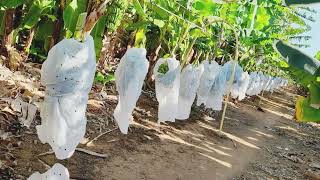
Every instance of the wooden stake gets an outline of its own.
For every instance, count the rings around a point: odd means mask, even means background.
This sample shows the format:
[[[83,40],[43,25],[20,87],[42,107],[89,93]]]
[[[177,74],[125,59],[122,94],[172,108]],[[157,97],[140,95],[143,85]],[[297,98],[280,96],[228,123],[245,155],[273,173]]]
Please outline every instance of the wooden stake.
[[[220,125],[220,131],[224,130],[223,129],[224,121],[225,117],[228,104],[230,95],[230,93],[234,79],[235,79],[235,71],[237,63],[237,61],[234,61],[231,77],[228,83],[227,94],[227,99],[226,97],[225,105],[223,111],[221,120]]]
[[[234,58],[235,60],[231,77],[229,82],[228,83],[227,97],[224,108],[221,121],[220,124],[220,131],[222,131],[225,117],[226,112],[229,100],[231,88],[234,80],[236,66],[239,59],[239,38],[237,33],[238,33],[234,27],[224,20],[222,19],[220,19],[221,22],[230,27],[234,34],[236,43],[235,44],[235,56]]]

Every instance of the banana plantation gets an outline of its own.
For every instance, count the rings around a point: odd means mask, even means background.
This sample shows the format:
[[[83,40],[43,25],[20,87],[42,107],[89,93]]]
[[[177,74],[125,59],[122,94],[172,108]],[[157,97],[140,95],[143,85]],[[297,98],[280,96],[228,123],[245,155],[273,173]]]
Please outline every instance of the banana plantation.
[[[141,180],[200,180],[293,179],[303,179],[320,180],[320,24],[320,0],[0,0],[0,180],[27,180]]]

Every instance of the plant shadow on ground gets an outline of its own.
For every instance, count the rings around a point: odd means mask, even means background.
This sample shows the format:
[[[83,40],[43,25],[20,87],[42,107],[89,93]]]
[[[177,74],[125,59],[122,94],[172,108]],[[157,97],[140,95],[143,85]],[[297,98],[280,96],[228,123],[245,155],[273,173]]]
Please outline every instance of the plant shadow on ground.
[[[302,125],[291,120],[293,115],[291,102],[294,102],[295,95],[282,90],[272,94],[266,93],[260,102],[259,97],[247,99],[242,102],[230,105],[227,112],[223,135],[218,130],[220,118],[218,113],[209,111],[199,107],[193,107],[190,119],[173,123],[166,123],[159,125],[157,121],[157,104],[154,92],[144,91],[141,96],[133,113],[134,123],[130,127],[128,135],[122,135],[117,129],[101,137],[88,146],[80,145],[79,147],[109,155],[104,159],[77,152],[69,160],[57,161],[53,154],[37,157],[36,155],[49,151],[49,146],[39,143],[36,134],[26,134],[22,132],[20,137],[13,140],[22,142],[20,146],[12,152],[17,164],[14,168],[14,173],[20,177],[28,177],[35,171],[45,172],[45,165],[52,166],[55,162],[60,162],[68,168],[73,179],[120,179],[201,179],[255,179],[259,177],[274,178],[290,177],[294,179],[304,179],[304,173],[311,163],[319,163],[319,141],[320,127],[313,124]],[[102,133],[116,127],[112,115],[117,102],[115,89],[113,85],[107,88],[108,96],[106,100],[98,100],[95,95],[102,88],[94,87],[88,107],[88,122],[86,138],[90,140]],[[266,112],[256,111],[258,105]],[[35,132],[34,125],[31,131]]]

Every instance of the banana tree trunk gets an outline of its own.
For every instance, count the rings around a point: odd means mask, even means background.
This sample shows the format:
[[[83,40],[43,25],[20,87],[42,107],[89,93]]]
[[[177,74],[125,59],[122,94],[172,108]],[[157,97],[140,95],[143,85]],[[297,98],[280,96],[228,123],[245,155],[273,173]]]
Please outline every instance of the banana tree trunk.
[[[162,45],[161,43],[160,43],[155,51],[152,55],[152,58],[151,56],[149,63],[150,61],[150,63],[147,76],[147,83],[146,83],[148,87],[148,88],[153,89],[152,87],[153,77],[152,79],[153,72],[154,71],[152,71],[159,57],[159,53],[161,49]]]
[[[52,32],[52,38],[50,44],[50,48],[48,49],[50,49],[56,44],[59,42],[61,32],[63,28],[63,12],[65,5],[65,0],[60,0],[60,4],[58,9],[57,12],[57,18],[55,22],[53,34]]]
[[[12,44],[13,40],[14,21],[14,16],[15,10],[13,9],[7,9],[5,13],[4,32],[2,44],[2,48],[6,49],[6,46],[10,46]]]
[[[28,56],[29,52],[34,36],[35,32],[35,28],[33,28],[29,30],[29,34],[27,38],[25,44],[26,42],[24,49],[25,52]]]

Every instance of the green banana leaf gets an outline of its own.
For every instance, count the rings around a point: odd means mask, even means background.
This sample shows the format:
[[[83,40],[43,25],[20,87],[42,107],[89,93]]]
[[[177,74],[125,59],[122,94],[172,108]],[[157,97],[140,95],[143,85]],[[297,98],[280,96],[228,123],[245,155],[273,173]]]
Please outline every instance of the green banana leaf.
[[[299,84],[305,87],[306,88],[308,88],[309,85],[315,82],[317,82],[317,77],[308,73],[303,70],[298,69],[294,67],[289,66],[289,67],[280,68],[283,70],[288,73],[293,80]]]
[[[53,0],[36,0],[35,2],[34,0],[28,12],[24,18],[23,19],[21,25],[20,23],[20,28],[26,29],[30,29],[34,27],[39,21],[41,16],[47,12],[54,7],[55,3],[55,1]]]
[[[309,88],[310,94],[310,106],[316,109],[319,109],[320,111],[320,89],[319,85],[314,84],[316,83],[311,83],[313,84],[310,84],[308,88]]]
[[[309,4],[320,3],[320,0],[284,0],[284,1],[287,6],[294,5],[300,5]]]
[[[36,34],[35,35],[34,40],[43,43],[43,46],[42,46],[46,53],[47,51],[48,53],[50,46],[50,44],[52,36],[54,29],[54,22],[49,20],[45,21],[41,21],[38,25],[36,30]]]
[[[92,36],[94,40],[95,45],[95,49],[97,60],[99,60],[99,59],[103,45],[103,38],[106,26],[106,24],[107,16],[102,16],[98,21],[94,28],[93,29],[91,33]]]
[[[71,38],[74,34],[75,33],[79,15],[82,13],[86,12],[87,8],[87,0],[72,0],[67,6],[64,11],[63,13],[64,27],[65,25],[66,34],[66,38]]]
[[[215,12],[219,6],[220,5],[215,3],[211,0],[196,0],[193,4],[194,9],[199,13],[204,16],[211,16],[213,11],[214,12]]]
[[[320,110],[318,109],[316,109],[310,106],[310,100],[309,98],[299,97],[296,104],[296,117],[297,121],[302,122],[320,122]]]
[[[0,0],[0,10],[11,9],[11,8],[15,8],[20,5],[21,5],[26,1],[24,0]]]
[[[5,11],[1,11],[0,9],[0,36],[2,36],[4,31],[4,21]]]
[[[274,47],[281,55],[287,62],[290,66],[291,66],[309,73],[316,76],[320,75],[320,61],[305,54],[296,48],[293,47],[287,44],[282,41],[279,41],[275,43]]]

